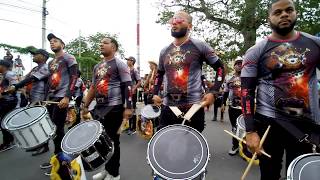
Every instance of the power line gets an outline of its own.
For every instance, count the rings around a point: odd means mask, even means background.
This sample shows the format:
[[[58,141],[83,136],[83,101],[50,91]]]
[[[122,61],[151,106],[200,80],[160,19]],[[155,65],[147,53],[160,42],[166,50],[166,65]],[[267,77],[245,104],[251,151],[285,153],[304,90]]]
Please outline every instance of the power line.
[[[18,24],[26,26],[37,29],[41,29],[41,27],[39,26],[34,26],[29,24],[23,23],[22,23],[18,21],[7,19],[0,18],[0,21],[10,22],[11,23]],[[47,29],[45,30],[54,31],[51,29]]]
[[[37,10],[23,7],[15,5],[5,3],[1,3],[0,1],[0,5],[4,5],[5,6],[17,8],[26,10],[34,12],[38,12],[37,13],[42,11],[38,10]]]
[[[4,19],[0,18],[0,21],[4,21],[17,24],[28,26],[34,28],[41,28],[39,27],[28,24],[23,23],[13,20],[8,19]]]
[[[41,7],[40,5],[33,4],[33,3],[21,0],[15,0],[29,5],[35,6],[33,7],[37,7],[40,8],[38,7],[42,8]]]

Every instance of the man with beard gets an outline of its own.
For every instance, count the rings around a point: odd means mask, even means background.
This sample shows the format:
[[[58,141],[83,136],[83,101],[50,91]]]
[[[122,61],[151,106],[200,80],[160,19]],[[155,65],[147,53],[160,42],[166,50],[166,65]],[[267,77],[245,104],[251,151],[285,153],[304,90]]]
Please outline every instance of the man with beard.
[[[39,65],[35,67],[26,75],[26,76],[24,80],[20,81],[18,84],[12,85],[8,91],[10,92],[14,92],[23,87],[31,85],[31,89],[29,93],[29,99],[32,106],[39,102],[45,100],[46,87],[47,81],[49,74],[48,66],[46,62],[49,57],[49,53],[45,50],[43,49],[39,49],[35,51],[30,51],[30,52],[33,56],[33,62],[37,63]],[[35,156],[46,152],[49,151],[48,143],[47,143],[42,146],[36,149],[35,149],[31,151],[36,151],[31,156]]]
[[[61,39],[50,33],[47,37],[50,43],[50,47],[55,55],[53,60],[49,62],[48,66],[50,74],[48,78],[48,92],[47,99],[50,101],[60,102],[57,104],[51,104],[47,106],[51,120],[56,126],[56,136],[53,141],[54,141],[55,150],[54,151],[55,154],[62,152],[61,147],[61,142],[64,135],[64,124],[66,119],[69,102],[74,92],[75,88],[75,84],[78,77],[77,74],[78,67],[75,57],[69,54],[64,52],[65,43]],[[41,168],[47,168],[52,166],[47,163],[41,164]]]
[[[100,50],[104,58],[103,60],[94,67],[93,73],[92,84],[84,100],[83,108],[81,113],[84,115],[88,113],[88,108],[93,99],[96,98],[97,105],[95,106],[94,113],[95,119],[99,120],[104,127],[106,132],[114,143],[114,153],[110,160],[105,165],[105,169],[92,177],[95,180],[119,180],[120,178],[119,170],[120,164],[120,134],[117,134],[124,118],[126,121],[132,115],[131,104],[131,84],[132,82],[130,72],[128,66],[121,60],[115,57],[115,54],[118,50],[118,43],[113,37],[107,37],[102,39],[100,46]]]
[[[229,117],[232,128],[232,130],[235,134],[237,126],[237,118],[242,114],[241,107],[241,83],[240,76],[242,64],[242,57],[241,59],[240,57],[235,60],[234,65],[235,74],[228,80],[226,82],[224,90],[223,100],[223,104],[226,104],[227,99],[229,98],[229,102],[230,102],[228,110]],[[232,144],[233,144],[232,148],[229,152],[229,155],[236,155],[239,149],[239,143],[237,139],[233,138],[232,140]],[[223,105],[222,110],[226,107]]]
[[[203,42],[189,37],[190,32],[192,28],[192,17],[187,13],[183,11],[177,11],[169,22],[171,26],[171,34],[174,38],[174,41],[167,47],[161,51],[158,65],[158,69],[155,86],[153,99],[156,105],[160,105],[162,101],[158,94],[165,75],[164,94],[164,107],[162,110],[160,120],[160,128],[164,127],[168,125],[181,123],[182,119],[175,116],[175,115],[168,106],[177,106],[185,114],[193,104],[203,102],[203,107],[206,107],[212,104],[214,100],[214,94],[217,93],[224,80],[224,67],[222,62],[214,52],[210,46]],[[205,62],[216,70],[215,84],[210,89],[207,94],[203,95],[202,82],[201,78],[202,72],[202,64]],[[191,118],[191,122],[185,123],[201,132],[202,132],[205,126],[204,117],[204,108],[202,108]]]
[[[286,168],[299,155],[315,151],[319,143],[320,115],[317,89],[316,68],[319,68],[320,48],[320,39],[305,33],[293,30],[297,19],[297,13],[293,0],[274,0],[270,5],[268,15],[268,20],[273,33],[269,37],[249,49],[246,53],[241,74],[241,89],[243,114],[245,119],[246,129],[247,133],[246,138],[247,144],[251,151],[260,154],[260,147],[259,149],[260,138],[269,125],[272,125],[269,133],[263,145],[263,149],[273,157],[271,159],[264,156],[259,157],[260,162],[261,180],[274,180],[279,179],[282,166],[282,159],[284,151],[286,151]],[[254,94],[257,87],[257,96]],[[253,111],[256,104],[256,112]],[[254,101],[255,97],[257,102]]]
[[[136,132],[136,111],[137,93],[137,89],[140,87],[141,83],[141,79],[140,74],[137,69],[134,68],[134,63],[135,65],[136,60],[133,56],[129,56],[131,57],[125,58],[127,60],[127,64],[129,68],[132,81],[132,88],[131,92],[132,96],[132,101],[133,115],[129,120],[129,130],[128,134],[131,135],[135,134]]]

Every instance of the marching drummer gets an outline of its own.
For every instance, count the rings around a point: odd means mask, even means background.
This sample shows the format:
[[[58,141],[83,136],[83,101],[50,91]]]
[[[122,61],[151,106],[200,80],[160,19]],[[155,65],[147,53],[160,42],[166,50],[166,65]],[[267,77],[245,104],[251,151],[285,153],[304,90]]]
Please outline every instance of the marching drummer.
[[[297,12],[293,0],[275,0],[270,3],[268,14],[268,18],[269,24],[272,30],[272,34],[248,50],[244,58],[241,74],[241,91],[244,117],[247,131],[246,140],[248,146],[252,152],[260,153],[260,138],[269,125],[271,125],[270,131],[263,145],[263,149],[272,156],[270,158],[263,156],[259,156],[260,164],[261,180],[275,180],[281,178],[282,160],[284,152],[286,150],[286,167],[288,167],[291,161],[299,155],[312,152],[312,147],[319,146],[320,134],[319,135],[320,123],[319,98],[317,86],[316,69],[320,67],[320,39],[314,36],[294,30],[294,27],[297,21]],[[254,111],[255,98],[256,96],[256,111]],[[257,88],[257,98],[255,93]]]
[[[47,106],[50,117],[52,121],[57,127],[56,132],[56,137],[53,139],[55,148],[54,153],[55,154],[62,152],[61,147],[61,142],[64,136],[64,126],[66,118],[70,99],[74,92],[75,88],[75,84],[78,77],[77,74],[78,66],[75,57],[65,52],[64,53],[65,44],[62,39],[51,33],[47,37],[50,43],[50,47],[54,54],[54,60],[50,61],[48,65],[50,74],[48,78],[48,94],[46,98],[50,101],[60,102],[57,104],[51,104]],[[52,167],[49,163],[45,163],[40,166],[43,169]],[[45,173],[45,175],[50,175],[50,173]]]
[[[229,98],[229,102],[230,102],[228,110],[229,117],[232,128],[233,133],[237,132],[236,131],[237,125],[237,118],[242,114],[241,105],[241,83],[240,76],[242,64],[242,59],[243,58],[239,57],[235,60],[234,65],[234,75],[228,80],[226,82],[225,89],[224,87],[223,103],[224,104],[226,104],[227,99]],[[239,143],[237,139],[233,138],[232,141],[233,146],[232,147],[229,151],[229,155],[235,155],[238,153],[239,149]],[[225,108],[223,104],[223,106],[223,110]]]
[[[154,93],[155,95],[153,99],[155,103],[159,105],[162,101],[158,94],[165,75],[166,80],[164,86],[164,104],[165,106],[162,110],[160,120],[160,126],[163,127],[172,124],[177,124],[182,122],[171,110],[168,106],[177,106],[184,114],[193,104],[203,102],[203,107],[211,105],[214,100],[214,93],[217,93],[224,80],[224,67],[222,62],[215,53],[213,49],[206,43],[189,37],[192,26],[192,17],[187,13],[183,11],[177,11],[169,22],[171,26],[171,34],[174,38],[174,41],[168,46],[161,51],[160,56],[155,88]],[[203,96],[202,83],[201,79],[202,65],[205,62],[217,71],[214,86],[210,88],[209,92]],[[201,132],[203,131],[205,126],[204,115],[204,108],[201,108],[192,118],[189,125]]]
[[[0,123],[1,123],[5,115],[11,111],[16,107],[17,101],[18,101],[15,93],[8,93],[7,90],[10,86],[17,83],[18,79],[14,72],[10,71],[9,70],[9,69],[11,65],[9,61],[4,60],[0,60]],[[2,126],[0,126],[2,132],[3,138],[3,142],[0,146],[0,152],[2,152],[10,149],[14,147],[14,138],[5,128],[4,130]]]
[[[10,87],[8,91],[13,92],[25,86],[31,86],[31,87],[29,94],[29,98],[31,105],[35,105],[38,102],[44,101],[45,99],[47,81],[49,74],[48,66],[46,63],[49,57],[49,53],[46,50],[42,49],[38,49],[35,51],[30,51],[30,52],[33,56],[33,62],[37,63],[37,66],[32,69],[25,77],[25,79],[21,81],[17,84]],[[34,150],[35,152],[31,155],[35,156],[46,152],[49,150],[48,143],[45,144],[45,145],[41,147]]]
[[[97,106],[96,104],[94,112],[96,120],[100,120],[104,127],[107,134],[114,141],[114,153],[110,160],[105,165],[105,169],[101,172],[93,176],[94,180],[102,179],[111,180],[119,180],[120,178],[119,170],[120,164],[120,135],[118,132],[123,122],[123,119],[128,120],[132,114],[131,105],[131,81],[132,83],[130,72],[128,67],[124,62],[114,56],[119,46],[117,41],[111,37],[104,37],[100,44],[100,50],[104,58],[103,60],[94,67],[93,74],[92,84],[84,100],[82,112],[83,115],[87,114],[89,105],[94,98],[96,98]]]
[[[131,57],[125,58],[127,60],[127,64],[130,70],[130,73],[132,81],[132,88],[131,92],[132,96],[132,102],[133,114],[131,118],[129,120],[129,130],[128,134],[131,135],[135,134],[136,132],[136,118],[137,120],[136,114],[136,110],[137,94],[137,90],[141,85],[141,79],[140,74],[137,69],[134,68],[134,63],[135,65],[136,60],[133,56],[129,56]]]

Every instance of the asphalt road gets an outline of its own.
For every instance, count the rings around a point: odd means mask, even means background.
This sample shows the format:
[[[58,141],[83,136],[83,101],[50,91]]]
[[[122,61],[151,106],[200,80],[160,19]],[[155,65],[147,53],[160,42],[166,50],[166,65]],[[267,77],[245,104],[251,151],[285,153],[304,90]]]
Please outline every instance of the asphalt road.
[[[222,131],[225,129],[231,129],[227,114],[225,114],[225,122],[215,122],[211,121],[212,117],[212,112],[208,111],[206,115],[206,128],[203,134],[206,138],[210,147],[211,159],[207,167],[207,180],[235,180],[240,178],[247,164],[240,156],[229,156],[227,152],[231,146],[231,137]],[[46,153],[35,157],[21,149],[17,148],[4,152],[0,153],[0,180],[45,180],[49,178],[44,175],[44,171],[39,168],[40,164],[47,161],[52,154],[53,146],[52,142],[50,142],[50,146],[51,152]],[[146,151],[148,142],[137,135],[130,136],[126,134],[121,134],[121,163],[120,172],[122,180],[151,180],[151,169],[148,165],[146,159]],[[246,180],[256,180],[260,179],[258,166],[254,166],[251,170]],[[88,179],[92,179],[92,175],[97,172],[91,172],[86,174]],[[1,136],[0,141],[3,141]]]

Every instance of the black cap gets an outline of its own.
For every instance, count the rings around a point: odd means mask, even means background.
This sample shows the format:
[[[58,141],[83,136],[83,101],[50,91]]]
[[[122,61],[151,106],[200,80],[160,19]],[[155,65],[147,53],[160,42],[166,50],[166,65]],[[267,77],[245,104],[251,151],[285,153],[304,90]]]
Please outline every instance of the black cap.
[[[30,51],[32,50],[28,51],[33,55],[39,54],[43,55],[46,59],[46,61],[49,57],[49,54],[46,50],[42,49],[38,49],[35,51]]]
[[[52,33],[48,34],[47,37],[48,41],[49,41],[54,38],[60,40],[63,45],[65,45],[65,43],[61,40],[63,39],[59,38]]]
[[[133,56],[128,56],[130,57],[124,59],[129,60],[130,60],[134,62],[135,64],[136,60]]]
[[[9,61],[5,60],[0,60],[0,66],[5,66],[3,67],[10,68],[11,67],[11,63]]]

